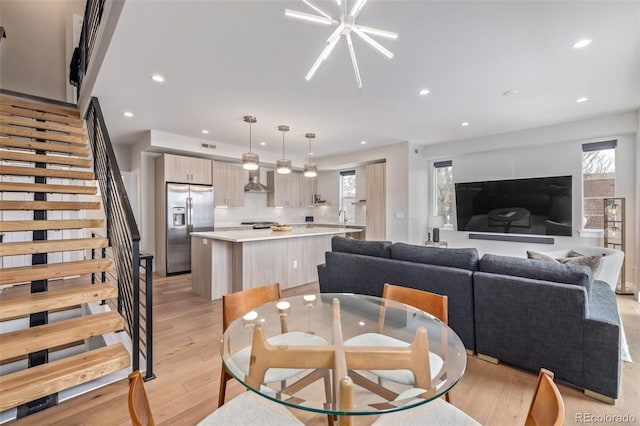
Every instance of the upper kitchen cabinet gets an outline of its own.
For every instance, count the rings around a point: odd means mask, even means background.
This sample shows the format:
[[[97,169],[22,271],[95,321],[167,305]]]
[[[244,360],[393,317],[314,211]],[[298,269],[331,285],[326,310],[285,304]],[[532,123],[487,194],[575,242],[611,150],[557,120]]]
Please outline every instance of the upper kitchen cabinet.
[[[244,171],[241,166],[234,164],[226,163],[215,161],[213,165],[213,184],[215,192],[215,206],[239,207],[244,206]]]
[[[190,183],[212,185],[212,160],[192,157],[182,156],[170,154],[162,154],[162,163],[164,172],[164,180],[168,182]]]
[[[300,200],[299,197],[299,174],[294,173],[286,174],[279,174],[273,171],[267,171],[267,185],[269,189],[269,193],[267,195],[267,207],[299,207]]]
[[[313,204],[313,195],[317,193],[317,177],[306,177],[302,174],[298,174],[299,184],[299,207],[306,207]]]
[[[386,163],[371,164],[366,166],[366,240],[385,240],[386,236]]]

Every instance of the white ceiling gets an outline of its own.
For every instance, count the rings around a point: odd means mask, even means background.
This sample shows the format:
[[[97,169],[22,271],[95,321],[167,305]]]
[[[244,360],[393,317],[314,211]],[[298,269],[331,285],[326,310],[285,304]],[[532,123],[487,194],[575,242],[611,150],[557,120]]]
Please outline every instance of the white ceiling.
[[[143,130],[152,129],[214,141],[248,146],[248,129],[241,117],[254,114],[259,122],[253,126],[254,147],[263,140],[268,145],[259,149],[281,150],[281,134],[277,130],[278,124],[288,124],[287,153],[303,156],[308,147],[303,133],[316,132],[313,151],[319,156],[364,149],[360,142],[367,141],[366,148],[408,141],[425,144],[472,138],[640,108],[640,1],[397,1],[369,0],[356,22],[400,33],[398,40],[376,39],[396,54],[388,61],[355,36],[354,43],[364,86],[358,90],[345,41],[341,41],[310,82],[303,79],[333,29],[284,17],[285,7],[313,13],[302,1],[147,1],[127,0],[93,93],[100,100],[113,141],[124,144],[137,142]],[[314,1],[333,16],[339,16],[335,1]],[[591,47],[572,49],[573,42],[583,38],[593,39]],[[167,81],[159,85],[149,78],[154,73],[161,73]],[[124,110],[134,111],[134,119],[121,116]],[[502,96],[504,91],[518,89],[518,95]],[[425,97],[417,94],[423,87],[432,91]],[[584,103],[575,103],[583,95],[591,100]]]

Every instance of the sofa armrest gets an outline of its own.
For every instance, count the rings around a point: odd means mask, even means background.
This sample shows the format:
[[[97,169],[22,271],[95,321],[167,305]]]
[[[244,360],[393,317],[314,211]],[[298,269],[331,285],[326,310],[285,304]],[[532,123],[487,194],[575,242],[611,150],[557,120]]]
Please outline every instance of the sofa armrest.
[[[327,272],[326,263],[324,264],[318,264],[317,267],[319,286],[320,291],[321,293],[330,292],[327,290],[329,287]]]

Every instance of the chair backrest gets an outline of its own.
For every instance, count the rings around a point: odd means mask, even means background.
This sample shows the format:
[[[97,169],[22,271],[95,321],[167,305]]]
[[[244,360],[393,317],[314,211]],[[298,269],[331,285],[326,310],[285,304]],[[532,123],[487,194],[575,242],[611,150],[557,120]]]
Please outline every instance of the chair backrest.
[[[223,331],[227,329],[228,325],[239,316],[256,307],[271,301],[277,300],[282,297],[280,283],[249,289],[229,294],[223,296],[222,300],[223,314]]]
[[[153,419],[149,402],[143,383],[142,377],[140,371],[137,370],[128,375],[130,387],[128,399],[129,411],[132,423],[135,426],[154,426],[155,424]]]
[[[554,373],[543,368],[539,373],[537,384],[529,410],[525,424],[527,426],[531,425],[544,426],[559,426],[563,424],[565,410],[562,397],[558,389],[553,380]]]
[[[448,301],[447,296],[440,295],[416,289],[393,285],[385,283],[383,290],[383,298],[392,300],[415,307],[434,316],[444,323],[448,324]]]

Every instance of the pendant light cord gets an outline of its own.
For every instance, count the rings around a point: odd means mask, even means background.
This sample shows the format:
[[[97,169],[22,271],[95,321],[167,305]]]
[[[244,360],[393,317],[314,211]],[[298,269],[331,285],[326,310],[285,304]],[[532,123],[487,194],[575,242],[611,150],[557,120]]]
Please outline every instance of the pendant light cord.
[[[285,133],[286,132],[282,131],[283,137],[283,151],[282,149],[283,154],[282,158],[285,159]]]
[[[250,149],[249,151],[251,154],[252,150],[252,125],[253,124],[249,123],[250,135]]]

